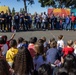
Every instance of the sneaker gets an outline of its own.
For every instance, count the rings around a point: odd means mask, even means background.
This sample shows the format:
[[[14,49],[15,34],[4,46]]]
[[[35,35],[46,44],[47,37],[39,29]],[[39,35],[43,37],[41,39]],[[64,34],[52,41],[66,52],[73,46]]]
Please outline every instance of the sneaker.
[[[5,30],[2,32],[6,32],[6,30]]]
[[[1,33],[3,31],[1,30],[0,30]]]

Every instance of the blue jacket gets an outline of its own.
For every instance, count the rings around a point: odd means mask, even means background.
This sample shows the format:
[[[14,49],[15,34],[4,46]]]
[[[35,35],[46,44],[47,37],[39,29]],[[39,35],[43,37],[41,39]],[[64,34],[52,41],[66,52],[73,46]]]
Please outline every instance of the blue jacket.
[[[57,49],[55,48],[50,48],[46,53],[46,58],[48,63],[54,64],[54,63],[58,58],[59,60],[59,54]]]

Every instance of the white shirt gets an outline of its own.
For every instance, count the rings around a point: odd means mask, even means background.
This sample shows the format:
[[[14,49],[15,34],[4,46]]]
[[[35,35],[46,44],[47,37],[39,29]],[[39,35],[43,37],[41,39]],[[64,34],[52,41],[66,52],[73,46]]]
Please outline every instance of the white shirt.
[[[44,44],[44,47],[47,47],[48,43],[46,42],[44,42],[43,46]]]
[[[42,17],[43,18],[42,22],[45,22],[47,17],[47,16],[43,14]]]
[[[8,45],[6,44],[3,45],[3,50],[2,54],[5,55],[8,49]]]
[[[76,53],[76,48],[74,51],[75,55]]]
[[[58,49],[59,47],[63,48],[64,44],[64,41],[62,40],[58,40],[57,43]]]
[[[74,52],[76,55],[76,45],[74,45],[73,49],[74,47]]]
[[[22,47],[23,43],[21,43],[17,45],[17,49],[18,48]]]

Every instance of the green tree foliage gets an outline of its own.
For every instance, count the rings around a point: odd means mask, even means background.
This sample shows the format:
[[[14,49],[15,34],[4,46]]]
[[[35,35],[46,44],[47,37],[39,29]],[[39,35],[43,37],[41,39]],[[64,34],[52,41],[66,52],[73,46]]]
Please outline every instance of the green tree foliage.
[[[30,5],[34,4],[34,0],[16,0],[19,1],[23,1],[24,5],[24,9],[27,13],[27,6],[26,2],[27,2],[29,6]]]
[[[8,7],[8,12],[11,13],[11,9],[9,8]]]
[[[15,14],[15,8],[13,8],[12,11],[12,16],[16,15]]]
[[[20,8],[20,13],[25,13],[24,8]]]
[[[41,2],[41,6],[44,7],[48,6],[59,7],[67,7],[71,6],[75,7],[76,5],[76,0],[38,0],[39,2],[40,4]]]
[[[63,3],[65,6],[66,7],[72,6],[76,7],[76,0],[60,0],[60,4],[62,5]]]
[[[22,7],[21,9],[20,7],[20,13],[24,12],[23,11]]]
[[[41,7],[50,6],[55,4],[56,3],[52,0],[38,0],[39,2],[40,4],[41,2]]]

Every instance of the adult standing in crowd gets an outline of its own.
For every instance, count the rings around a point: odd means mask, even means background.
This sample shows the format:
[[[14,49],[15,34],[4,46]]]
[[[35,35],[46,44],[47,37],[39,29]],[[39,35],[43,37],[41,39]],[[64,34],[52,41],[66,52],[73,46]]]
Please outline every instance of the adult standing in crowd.
[[[36,27],[37,29],[41,28],[40,19],[40,15],[38,13],[36,18],[37,22]]]
[[[71,29],[74,30],[75,18],[74,13],[72,13],[71,20]]]
[[[51,18],[51,29],[54,30],[55,28],[55,18],[54,13]]]
[[[11,13],[7,13],[6,21],[7,23],[7,30],[11,32],[12,22],[12,17]]]
[[[25,13],[24,20],[25,26],[28,31],[29,28],[29,21],[30,17],[29,17],[28,13]]]
[[[32,16],[30,12],[29,17],[30,17],[29,20],[29,30],[32,26]]]
[[[62,29],[65,29],[65,15],[63,14],[61,18],[62,22]]]
[[[24,30],[25,32],[25,28],[27,30],[32,28],[32,24],[35,24],[33,26],[35,27],[33,28],[40,29],[44,29],[42,30],[48,29],[50,28],[48,27],[52,27],[50,29],[53,30],[57,30],[61,29],[68,30],[66,29],[71,30],[69,29],[75,30],[76,28],[75,27],[75,23],[76,17],[75,17],[73,12],[71,16],[65,16],[65,14],[62,14],[62,16],[58,15],[60,14],[54,15],[53,13],[51,14],[46,14],[46,12],[40,14],[36,13],[35,14],[34,16],[33,14],[34,18],[32,20],[32,15],[28,13],[21,14],[23,13],[19,14],[18,12],[15,13],[14,18],[13,20],[12,18],[13,16],[9,13],[4,14],[3,10],[0,15],[0,30],[3,31],[7,31],[5,30],[9,31],[13,30],[12,31],[16,30],[17,31]],[[13,27],[12,25],[13,25],[14,25]],[[11,29],[11,25],[12,27]]]
[[[19,25],[20,17],[18,12],[17,12],[14,17],[15,27],[16,25],[16,30],[19,31]]]
[[[70,16],[68,16],[70,15],[66,16],[65,21],[65,26],[66,30],[70,30],[71,26],[70,25]]]
[[[21,12],[20,17],[20,30],[24,30],[25,31],[24,19],[24,16]]]
[[[34,28],[37,28],[37,15],[39,14],[35,13],[34,18]]]
[[[5,15],[3,11],[2,11],[0,15],[0,23],[1,31],[5,31],[6,26],[5,21],[6,16]],[[4,26],[3,27],[3,25],[4,25]]]
[[[47,19],[48,23],[48,27],[46,28],[51,29],[51,15],[48,15]]]
[[[42,21],[43,29],[47,29],[47,15],[45,11],[44,14],[42,16]]]
[[[60,15],[58,14],[56,18],[57,18],[56,29],[59,30],[60,28]]]

